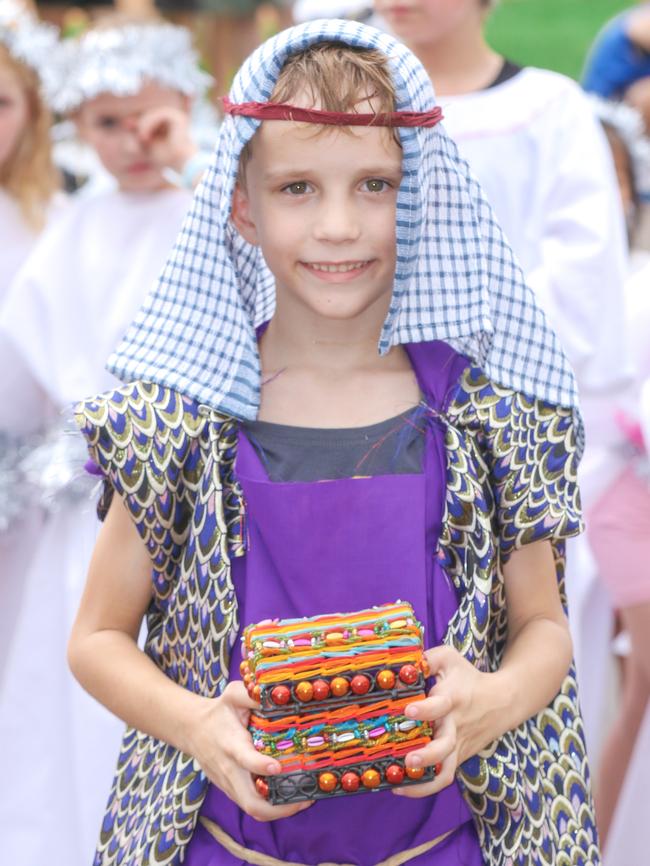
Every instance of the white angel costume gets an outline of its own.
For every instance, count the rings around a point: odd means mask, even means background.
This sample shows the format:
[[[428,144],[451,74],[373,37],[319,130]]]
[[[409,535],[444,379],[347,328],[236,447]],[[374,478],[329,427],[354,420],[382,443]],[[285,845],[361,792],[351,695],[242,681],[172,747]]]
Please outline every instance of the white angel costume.
[[[0,613],[0,685],[3,678],[5,664],[13,633],[17,609],[20,605],[22,583],[13,576],[24,570],[28,553],[39,533],[40,517],[38,512],[25,513],[9,522],[9,513],[18,510],[17,504],[6,503],[0,506],[0,595],[2,602]],[[47,62],[57,44],[58,36],[55,28],[39,22],[20,4],[11,0],[1,0],[0,5],[0,44],[13,60],[37,72],[41,83],[42,97],[47,100],[49,76]],[[36,243],[39,231],[28,222],[17,199],[0,186],[0,305],[6,295],[14,277]],[[8,448],[0,430],[0,488],[5,488],[1,478],[7,478],[12,471]],[[49,226],[57,219],[65,205],[65,197],[58,193],[50,202],[45,215],[46,222]],[[9,369],[5,368],[2,375],[9,375]]]
[[[586,431],[587,446],[581,467],[581,491],[587,508],[616,475],[619,468],[611,456],[618,434],[603,412],[613,395],[630,381],[632,371],[626,347],[623,294],[626,266],[625,228],[613,167],[606,140],[586,97],[575,83],[556,72],[525,67],[491,88],[454,97],[439,96],[447,128],[482,185],[530,283],[559,336],[576,373]],[[595,751],[602,735],[604,671],[607,667],[610,608],[598,583],[595,567],[585,536],[570,541],[567,559],[567,578],[582,705],[590,748]]]

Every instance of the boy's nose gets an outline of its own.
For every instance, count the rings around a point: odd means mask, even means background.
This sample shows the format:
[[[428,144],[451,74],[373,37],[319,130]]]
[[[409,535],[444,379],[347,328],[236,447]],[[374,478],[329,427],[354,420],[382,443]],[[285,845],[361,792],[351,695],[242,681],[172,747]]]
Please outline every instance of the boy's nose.
[[[315,239],[335,243],[343,243],[356,240],[360,237],[361,225],[356,210],[346,198],[336,199],[331,198],[321,203],[314,228]]]

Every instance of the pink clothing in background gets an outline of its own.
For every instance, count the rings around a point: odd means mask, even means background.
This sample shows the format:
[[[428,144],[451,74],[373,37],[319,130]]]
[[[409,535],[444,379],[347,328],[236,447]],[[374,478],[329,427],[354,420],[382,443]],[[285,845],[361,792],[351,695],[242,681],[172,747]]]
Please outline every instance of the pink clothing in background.
[[[602,577],[616,608],[624,608],[650,601],[650,479],[640,477],[633,466],[628,466],[605,491],[588,515],[587,524],[588,537]]]

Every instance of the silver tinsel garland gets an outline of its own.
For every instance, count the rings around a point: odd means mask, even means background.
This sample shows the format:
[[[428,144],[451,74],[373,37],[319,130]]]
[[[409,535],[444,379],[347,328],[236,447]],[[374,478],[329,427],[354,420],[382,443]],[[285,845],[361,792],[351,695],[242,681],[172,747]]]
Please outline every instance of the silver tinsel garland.
[[[30,510],[37,509],[53,512],[67,505],[86,501],[91,504],[98,490],[98,479],[87,472],[85,468],[88,458],[85,441],[69,418],[41,432],[18,438],[0,429],[0,532],[5,532]]]
[[[40,22],[20,3],[15,0],[0,0],[0,41],[14,58],[35,70],[41,80],[43,96],[49,103],[58,81],[55,65],[52,61],[57,52],[58,40],[58,30],[51,25]]]

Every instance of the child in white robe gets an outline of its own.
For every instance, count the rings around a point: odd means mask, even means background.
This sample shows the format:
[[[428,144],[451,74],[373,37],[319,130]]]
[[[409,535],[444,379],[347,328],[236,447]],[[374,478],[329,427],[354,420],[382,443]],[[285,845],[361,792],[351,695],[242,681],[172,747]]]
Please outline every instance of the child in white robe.
[[[12,279],[26,258],[46,223],[55,219],[63,204],[63,197],[59,192],[59,178],[52,161],[50,137],[51,116],[46,94],[47,60],[58,40],[55,28],[41,24],[17,2],[3,0],[0,4],[0,303],[5,296]],[[25,568],[25,556],[39,530],[39,515],[35,512],[11,519],[15,507],[3,493],[4,489],[0,481],[0,531],[0,557],[0,685],[3,678],[6,659],[13,632],[16,611],[20,603],[21,584],[10,576]],[[0,438],[0,476],[6,478],[10,468],[9,443]]]
[[[203,90],[208,78],[199,71],[187,32],[166,24],[132,24],[99,28],[66,47],[61,66],[65,73],[55,101],[55,108],[73,118],[82,137],[93,146],[115,182],[115,188],[77,199],[51,230],[46,231],[14,281],[0,313],[0,365],[13,373],[0,381],[0,428],[25,433],[40,429],[54,417],[62,427],[61,413],[82,394],[111,386],[113,379],[104,369],[105,360],[122,335],[167,258],[191,199],[190,190],[170,185],[167,167],[191,184],[200,174],[201,161],[189,133],[188,115],[192,99]],[[72,499],[64,494],[48,516],[25,573],[12,578],[23,583],[23,598],[0,698],[0,737],[4,745],[3,769],[13,781],[0,798],[0,862],[27,866],[85,866],[90,862],[123,725],[81,691],[66,668],[65,648],[72,617],[78,603],[97,529],[91,498]],[[54,451],[44,461],[48,476],[69,472]]]
[[[587,509],[616,474],[609,461],[617,433],[612,422],[603,423],[603,408],[614,393],[631,380],[631,366],[626,345],[623,298],[627,254],[624,223],[610,153],[587,98],[573,81],[550,70],[517,67],[492,50],[484,38],[484,27],[491,0],[376,0],[374,5],[391,30],[414,50],[430,74],[444,113],[444,124],[480,182],[527,276],[563,345],[577,376],[588,445],[581,465],[581,491]],[[581,685],[582,706],[590,749],[595,750],[601,735],[604,697],[603,674],[608,652],[609,606],[598,582],[591,554],[583,537],[570,542],[567,560],[567,577],[576,659]]]
[[[650,430],[644,429],[644,405],[650,382],[650,253],[635,246],[636,227],[648,172],[648,144],[641,115],[626,104],[593,97],[594,110],[604,127],[615,161],[621,197],[628,220],[631,253],[629,273],[625,288],[625,311],[628,322],[628,337],[638,376],[632,386],[616,395],[607,410],[620,432],[619,446],[611,457],[617,474],[588,513],[588,533],[600,573],[625,634],[627,647],[611,722],[603,747],[595,788],[596,811],[602,846],[606,849],[608,864],[642,862],[647,846],[642,828],[645,803],[645,780],[650,769],[650,753],[641,746],[650,734],[650,459]]]

